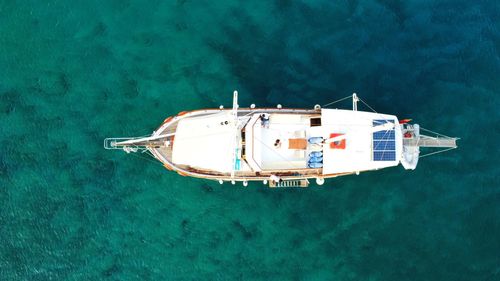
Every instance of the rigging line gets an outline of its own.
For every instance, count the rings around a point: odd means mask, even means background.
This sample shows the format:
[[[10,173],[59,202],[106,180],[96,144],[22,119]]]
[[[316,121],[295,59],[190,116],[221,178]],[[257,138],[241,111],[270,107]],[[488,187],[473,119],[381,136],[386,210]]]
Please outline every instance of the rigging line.
[[[227,135],[227,132],[214,132],[210,133],[202,134],[199,135],[188,137],[183,138],[189,140],[193,139],[197,139],[201,137],[206,137],[218,135],[222,133]],[[382,116],[362,100],[360,98],[360,100],[376,113],[380,115],[380,119],[384,120],[384,117]],[[275,124],[287,124],[300,125],[304,125],[304,123],[272,123]],[[142,147],[138,145],[134,145],[133,143],[125,146],[140,148]],[[391,130],[385,130],[385,133],[383,137],[385,140],[386,134]],[[369,126],[361,125],[350,125],[352,126],[367,127]],[[253,111],[247,114],[248,115],[253,113],[254,112],[259,111],[257,110],[253,110]],[[301,129],[297,131],[303,131],[308,129],[301,128]],[[280,130],[276,130],[271,128],[270,130],[277,131],[282,131]],[[132,139],[141,138],[139,137],[133,137],[135,138],[130,138]],[[385,120],[384,124],[390,122],[386,121]],[[352,96],[349,96],[343,99],[349,98]],[[217,126],[219,125],[214,125]],[[293,130],[296,131],[298,130]]]
[[[457,147],[453,147],[451,148],[445,149],[443,150],[430,153],[420,156],[418,157],[420,158],[436,154],[454,149]],[[436,132],[420,127],[420,129],[428,132],[436,134],[438,136],[442,136],[447,138],[454,139],[454,138]],[[359,100],[374,112],[378,114],[378,112],[377,112],[363,100],[360,97]],[[417,141],[417,146],[420,141],[421,138],[420,137]]]
[[[215,132],[217,133],[212,133],[200,135],[192,137],[192,138],[196,138],[206,136],[211,136],[220,134],[220,132]],[[278,124],[303,125],[307,125],[303,123],[281,123],[277,122],[272,124]],[[150,135],[146,135],[138,137],[134,137],[126,138],[131,140],[146,137],[152,136],[152,134]],[[249,115],[261,110],[254,110],[243,116],[238,117],[241,118],[242,118]],[[351,125],[353,126],[357,126],[364,127],[364,125]],[[342,99],[341,100],[352,97],[350,96],[349,96]],[[376,110],[371,109],[376,113],[379,113],[375,111]],[[365,102],[360,99],[362,102],[366,104]],[[383,119],[381,115],[381,119]],[[132,146],[133,144],[129,145]],[[368,107],[370,106],[368,105],[367,105]]]
[[[134,153],[128,153],[143,160],[145,160],[155,164],[163,166],[160,162],[152,160],[148,158],[143,157],[138,154]]]
[[[254,109],[252,110],[248,113],[242,116],[238,116],[238,118],[245,117],[260,111],[261,111],[265,110],[261,108],[257,109]],[[348,96],[346,97],[328,104],[323,106],[324,107],[328,106],[328,105],[336,103],[351,97],[352,96]],[[139,137],[130,137],[133,138],[141,138],[145,137],[152,136],[152,133],[150,134],[143,135]],[[137,134],[133,134],[131,135],[135,135]]]
[[[385,118],[388,118],[386,117],[385,117],[381,114],[379,113],[375,110],[362,99],[358,97],[359,100],[371,110],[378,115],[381,120],[385,120],[387,122],[383,123],[385,124],[389,123],[389,120]],[[396,125],[396,123],[394,123],[394,128],[392,129],[395,129]],[[393,120],[394,122],[396,121],[394,120]]]
[[[454,138],[452,137],[447,136],[443,134],[442,134],[426,129],[422,127],[420,127],[420,129],[428,132],[433,133],[439,136],[442,136],[448,138]]]
[[[324,105],[322,105],[322,107],[326,107],[330,105],[334,104],[338,102],[340,102],[347,99],[352,97],[352,95],[350,95],[348,96],[343,98],[335,101],[333,102],[328,103]]]
[[[136,138],[140,138],[150,136],[153,134],[151,133],[147,133],[139,137]],[[138,130],[136,135],[136,133],[132,134],[132,135],[136,136],[139,135],[139,131]],[[148,129],[144,129],[140,131],[142,132],[140,133],[142,133]],[[128,125],[127,127],[129,127]]]
[[[300,122],[302,123],[296,122],[273,122],[269,124],[272,125],[301,125],[307,127],[307,128],[311,128],[309,121],[308,123]],[[354,124],[345,122],[345,123],[337,122],[339,123],[335,123],[335,125],[321,125],[324,126],[344,126],[348,125],[351,127],[371,127],[371,125],[361,124]],[[380,123],[376,125],[382,125],[388,123],[386,122],[378,122]],[[370,121],[373,119],[364,119],[363,121],[367,120]]]
[[[450,148],[445,149],[438,151],[434,152],[419,156],[419,158],[423,158],[424,157],[429,156],[440,153],[455,149],[458,147],[452,147]]]
[[[436,135],[441,136],[452,139],[454,138],[447,136],[443,134],[438,133],[424,128],[422,127],[420,127],[421,130],[436,134]],[[378,114],[380,114],[376,111],[363,100],[362,99],[358,97],[360,101],[374,112]]]
[[[392,120],[393,122],[391,122],[388,120],[375,110],[362,99],[358,97],[358,98],[362,103],[379,116],[380,119],[386,121],[382,124],[392,123],[395,122],[396,121]],[[384,135],[382,136],[382,140],[385,140],[387,134],[390,130],[391,132],[393,129],[395,134],[396,124],[394,123],[394,125],[392,129],[386,130],[385,131]],[[384,157],[386,151],[384,146],[384,150],[382,152],[382,157]],[[380,123],[382,122],[378,122],[376,123]],[[387,144],[386,145],[387,147]]]
[[[201,138],[206,137],[222,135],[226,138],[229,134],[229,132],[225,131],[227,132],[216,132],[204,134],[197,135],[188,137],[184,137],[183,140],[192,140]],[[131,144],[123,145],[118,147],[132,147],[140,149],[148,145],[140,145],[132,143]],[[156,141],[160,141],[160,138],[159,140]],[[167,138],[169,137],[164,137]]]
[[[142,138],[151,137],[152,135],[153,134],[149,134],[147,135],[138,136],[130,137],[111,137],[108,139],[123,139],[124,141],[127,140],[138,139]]]
[[[217,131],[215,132],[208,133],[204,134],[201,134],[189,137],[184,137],[184,139],[189,140],[193,139],[197,139],[201,137],[206,137],[220,135],[222,134],[227,135],[231,133],[229,131],[225,131],[219,132],[221,131]],[[123,145],[126,146],[141,148],[145,145],[137,145],[133,143],[132,143],[128,145]],[[214,125],[214,127],[221,126],[228,126],[226,125],[222,125],[216,124],[218,125]],[[132,140],[137,139],[134,137],[132,138],[129,139]],[[172,136],[165,136],[164,138],[168,138]],[[155,141],[160,141],[163,137],[157,140]]]
[[[380,114],[375,110],[362,99],[358,97],[359,100],[370,109],[375,113]]]
[[[152,153],[150,150],[152,148],[148,148],[143,152],[141,153],[144,153],[150,156],[151,157],[155,158],[156,160],[156,158]]]
[[[241,116],[237,118],[244,117],[249,116],[249,115],[254,113],[260,110],[255,109],[257,110],[253,110],[246,114],[242,116]]]

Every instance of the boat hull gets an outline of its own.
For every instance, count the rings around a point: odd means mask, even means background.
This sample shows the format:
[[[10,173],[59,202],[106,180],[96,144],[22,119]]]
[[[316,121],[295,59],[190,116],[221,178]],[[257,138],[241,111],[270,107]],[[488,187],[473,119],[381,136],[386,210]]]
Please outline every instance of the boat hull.
[[[156,159],[162,163],[167,170],[177,172],[179,175],[219,181],[229,181],[233,182],[238,181],[244,182],[253,181],[266,181],[273,177],[277,177],[282,180],[326,179],[345,175],[358,174],[361,172],[377,169],[356,170],[334,173],[324,174],[321,168],[315,169],[311,168],[291,169],[283,169],[263,170],[255,172],[251,171],[238,171],[233,173],[202,169],[186,165],[182,165],[176,164],[173,160],[173,149],[176,144],[175,136],[167,140],[172,145],[168,146],[161,145],[149,147],[148,149]],[[175,134],[179,122],[187,118],[197,118],[230,111],[230,109],[204,109],[179,113],[178,115],[166,118],[165,120],[151,136],[155,137],[167,134]],[[272,114],[291,114],[317,116],[321,115],[321,109],[312,109],[260,108],[256,109],[246,108],[241,108],[237,110],[240,117],[250,114],[259,114],[263,113]]]

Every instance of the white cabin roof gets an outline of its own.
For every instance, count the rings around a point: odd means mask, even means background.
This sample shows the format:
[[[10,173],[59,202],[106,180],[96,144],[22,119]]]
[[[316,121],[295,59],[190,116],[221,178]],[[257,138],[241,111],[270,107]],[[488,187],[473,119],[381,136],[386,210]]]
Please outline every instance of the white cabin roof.
[[[233,118],[230,112],[220,112],[222,113],[207,116],[187,118],[180,120],[177,127],[173,144],[172,161],[176,164],[183,164],[199,168],[223,172],[231,172],[234,166],[234,156],[236,132],[233,122]]]
[[[323,175],[376,169],[398,165],[402,149],[401,132],[397,117],[392,115],[358,111],[331,109],[322,109],[321,114],[321,126],[315,127],[311,127],[311,136],[319,136],[328,139],[331,134],[345,134],[345,148],[341,149],[331,148],[329,144],[323,145]],[[393,122],[395,125],[392,134],[394,135],[393,140],[395,155],[394,160],[375,161],[374,154],[378,148],[374,148],[374,124],[380,121],[376,120],[390,120],[385,122]],[[377,134],[386,132],[385,130]]]

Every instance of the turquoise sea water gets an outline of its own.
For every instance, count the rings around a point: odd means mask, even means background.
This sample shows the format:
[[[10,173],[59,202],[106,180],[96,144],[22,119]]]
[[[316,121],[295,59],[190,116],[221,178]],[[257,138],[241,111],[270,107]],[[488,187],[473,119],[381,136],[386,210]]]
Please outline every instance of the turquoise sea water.
[[[0,0],[0,280],[500,280],[500,175],[498,142],[500,129],[500,5],[498,1],[230,1],[131,1],[28,1]],[[271,190],[257,183],[245,188],[177,176],[156,164],[118,151],[105,151],[101,145],[105,136],[136,136],[150,133],[167,117],[183,110],[230,105],[232,90],[239,89],[241,105],[313,107],[356,92],[378,111],[412,119],[427,128],[461,138],[458,150],[422,159],[414,172],[399,167],[330,180],[323,186],[305,189]]]

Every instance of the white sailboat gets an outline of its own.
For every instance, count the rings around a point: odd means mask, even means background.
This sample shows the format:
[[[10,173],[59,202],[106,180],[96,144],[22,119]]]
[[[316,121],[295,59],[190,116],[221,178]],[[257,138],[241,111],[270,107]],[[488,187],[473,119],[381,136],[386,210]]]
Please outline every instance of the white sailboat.
[[[233,108],[205,109],[179,113],[175,116],[167,118],[152,135],[140,138],[107,138],[104,142],[105,149],[122,149],[127,152],[146,152],[159,161],[168,169],[174,171],[183,176],[190,176],[231,183],[242,182],[245,187],[249,181],[261,181],[271,187],[308,186],[309,180],[314,179],[317,184],[323,184],[325,179],[395,166],[401,164],[406,169],[415,169],[419,159],[428,155],[420,155],[420,147],[431,147],[444,149],[430,154],[456,148],[456,138],[448,137],[422,128],[417,124],[410,124],[407,119],[399,121],[397,116],[375,112],[358,111],[359,100],[372,109],[355,94],[338,101],[352,97],[352,110],[322,108],[318,104],[312,109],[298,109],[282,108],[281,104],[274,108],[255,108],[254,104],[247,108],[239,108],[237,90],[233,96]],[[424,130],[434,134],[431,136],[421,134]]]

